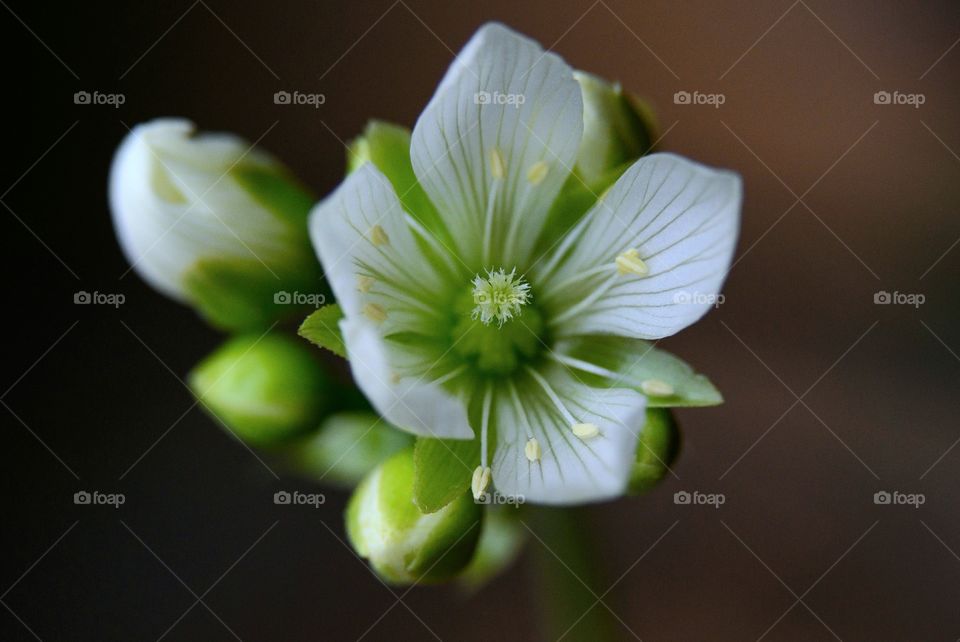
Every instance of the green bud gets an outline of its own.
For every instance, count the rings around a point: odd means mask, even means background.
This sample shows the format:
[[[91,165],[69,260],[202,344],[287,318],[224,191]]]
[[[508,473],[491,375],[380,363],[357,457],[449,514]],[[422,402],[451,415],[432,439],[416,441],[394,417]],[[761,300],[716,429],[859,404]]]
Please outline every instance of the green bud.
[[[325,420],[318,431],[296,447],[295,459],[298,466],[305,474],[320,477],[324,480],[348,486],[353,486],[385,459],[403,449],[413,445],[413,436],[390,425],[373,413],[356,411],[335,413]]]
[[[475,555],[469,565],[458,578],[458,582],[471,592],[479,589],[507,569],[515,560],[521,551],[525,538],[525,530],[520,527],[512,514],[517,509],[510,507],[490,507],[485,514],[483,528]]]
[[[467,491],[435,513],[423,514],[413,502],[414,465],[413,449],[405,449],[384,462],[366,477],[351,497],[346,511],[346,524],[348,537],[358,554],[367,559],[378,574],[391,583],[436,582],[452,578],[471,561],[479,539],[483,516],[482,507],[474,502]]]
[[[160,119],[136,126],[119,146],[110,173],[110,202],[116,232],[122,248],[135,271],[155,289],[179,301],[193,305],[212,325],[233,331],[267,327],[273,321],[322,303],[321,270],[307,235],[307,217],[315,199],[276,158],[238,137],[222,133],[195,133],[193,124],[183,119]]]
[[[630,492],[637,493],[652,489],[668,472],[669,466],[675,461],[680,445],[680,433],[669,408],[648,408],[646,412],[646,422],[642,431],[636,453],[636,460],[632,468],[629,486]]]
[[[656,135],[656,125],[652,111],[646,103],[622,90],[619,83],[610,83],[602,78],[577,70],[574,74],[581,87],[584,106],[584,130],[576,163],[576,170],[581,179],[595,190],[608,187],[610,173],[636,160],[644,154],[649,152]]]
[[[271,333],[263,336],[251,334],[232,338],[197,365],[189,376],[189,385],[196,396],[210,413],[241,439],[252,444],[269,445],[280,443],[317,426],[329,404],[329,379],[321,366],[314,358],[313,352],[306,343],[278,333]]]

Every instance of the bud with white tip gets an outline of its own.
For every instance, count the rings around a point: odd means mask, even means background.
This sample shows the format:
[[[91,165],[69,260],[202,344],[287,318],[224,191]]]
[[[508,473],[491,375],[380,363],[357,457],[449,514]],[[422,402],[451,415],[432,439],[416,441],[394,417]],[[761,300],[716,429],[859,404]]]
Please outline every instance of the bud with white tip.
[[[406,449],[390,458],[369,474],[355,491],[348,505],[346,516],[347,534],[358,554],[368,560],[376,572],[388,582],[402,584],[443,581],[457,575],[472,559],[481,531],[483,510],[466,492],[436,512],[427,514],[421,512],[413,501],[414,465],[412,449]]]
[[[320,270],[307,237],[306,218],[314,199],[275,158],[235,136],[223,133],[194,133],[194,124],[182,119],[160,119],[136,126],[119,146],[110,171],[109,194],[115,228],[122,248],[133,269],[154,288],[173,299],[193,305],[214,325],[232,330],[264,326],[291,311],[291,306],[277,304],[276,291],[316,292],[321,282]]]

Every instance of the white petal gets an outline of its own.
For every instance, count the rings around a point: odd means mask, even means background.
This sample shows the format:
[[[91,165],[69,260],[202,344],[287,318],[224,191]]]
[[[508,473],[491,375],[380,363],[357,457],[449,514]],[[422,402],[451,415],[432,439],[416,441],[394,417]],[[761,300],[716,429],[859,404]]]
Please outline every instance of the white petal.
[[[669,336],[693,323],[718,301],[717,297],[730,265],[738,233],[742,193],[740,177],[731,172],[712,169],[671,154],[655,154],[642,158],[629,168],[558,249],[553,261],[545,262],[543,273],[534,277],[546,283],[539,302],[556,322],[559,335],[602,333],[649,339]],[[620,254],[634,249],[650,271],[645,275],[617,273],[616,260]]]
[[[464,403],[430,381],[430,366],[435,360],[412,352],[400,343],[384,338],[389,333],[418,332],[435,327],[435,307],[430,300],[441,286],[439,278],[422,254],[406,221],[399,201],[389,181],[369,162],[351,174],[332,195],[316,206],[310,217],[311,237],[334,293],[346,317],[341,323],[348,358],[357,384],[381,415],[396,426],[418,435],[455,438],[471,438],[473,434],[468,422]],[[376,306],[377,314],[371,315],[371,305]],[[371,279],[361,285],[361,279]]]
[[[491,266],[525,269],[549,208],[574,164],[583,128],[581,92],[569,66],[555,54],[547,53],[535,42],[498,24],[488,24],[479,30],[456,59],[414,128],[410,152],[414,170],[454,239],[461,259],[475,272]],[[492,218],[487,222],[490,202]]]
[[[348,318],[363,314],[364,306],[371,303],[380,306],[387,314],[386,330],[410,331],[410,325],[431,316],[430,295],[441,286],[440,278],[421,251],[407,223],[399,200],[387,178],[371,163],[367,163],[347,177],[333,193],[317,205],[309,216],[310,236],[336,298]]]
[[[645,419],[645,398],[637,392],[625,389],[588,387],[559,367],[551,367],[542,375],[577,422],[597,426],[598,435],[582,439],[574,434],[573,427],[540,385],[532,380],[522,380],[517,395],[509,385],[499,391],[493,407],[497,444],[492,467],[494,484],[501,495],[522,496],[528,501],[546,504],[572,504],[618,497],[624,492],[635,457],[635,451]],[[527,441],[536,438],[540,451],[540,458],[532,462],[525,452]]]
[[[392,367],[391,358],[396,358],[376,327],[370,322],[362,318],[347,318],[340,323],[353,375],[359,387],[380,415],[392,424],[416,435],[439,438],[470,439],[474,435],[467,418],[466,404],[451,395],[438,386],[413,376],[399,377]]]

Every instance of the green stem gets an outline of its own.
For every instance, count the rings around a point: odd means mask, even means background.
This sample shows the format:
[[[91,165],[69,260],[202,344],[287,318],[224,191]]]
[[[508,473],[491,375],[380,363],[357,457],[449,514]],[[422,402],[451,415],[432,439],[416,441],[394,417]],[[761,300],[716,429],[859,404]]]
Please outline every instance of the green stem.
[[[535,555],[534,563],[537,573],[536,600],[541,606],[543,639],[554,642],[562,638],[563,642],[605,642],[614,640],[615,623],[609,610],[596,600],[606,590],[597,583],[601,572],[598,566],[599,556],[592,537],[590,526],[593,522],[588,507],[561,509],[537,509],[534,514],[536,534],[543,542],[531,542]]]

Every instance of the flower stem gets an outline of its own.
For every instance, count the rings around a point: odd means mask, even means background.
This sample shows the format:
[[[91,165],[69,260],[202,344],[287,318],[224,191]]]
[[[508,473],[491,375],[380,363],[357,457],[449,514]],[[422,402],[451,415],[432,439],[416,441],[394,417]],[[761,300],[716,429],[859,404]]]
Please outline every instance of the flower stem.
[[[615,639],[615,626],[610,611],[596,600],[606,590],[598,582],[600,574],[599,559],[590,528],[593,521],[588,508],[579,507],[562,509],[541,508],[532,514],[537,535],[543,542],[532,542],[535,553],[534,565],[536,570],[536,601],[540,605],[542,622],[541,636],[544,640],[570,642],[607,642]]]

